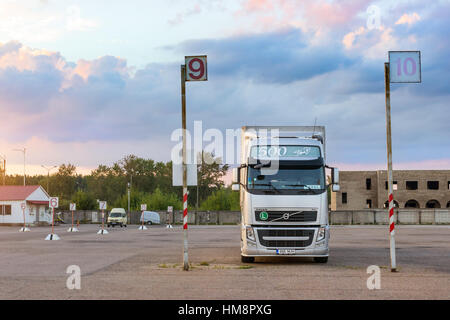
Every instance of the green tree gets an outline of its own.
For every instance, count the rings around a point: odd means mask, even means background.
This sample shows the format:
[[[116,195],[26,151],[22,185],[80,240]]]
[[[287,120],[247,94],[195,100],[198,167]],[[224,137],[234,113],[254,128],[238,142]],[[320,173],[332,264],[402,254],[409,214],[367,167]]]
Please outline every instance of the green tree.
[[[200,207],[201,210],[207,210],[216,211],[223,210],[240,211],[239,192],[234,192],[229,188],[224,188],[216,191],[212,194],[204,201],[202,203]]]
[[[76,167],[69,163],[60,165],[56,174],[52,175],[50,180],[52,196],[59,196],[61,205],[60,208],[63,209],[68,209],[68,203],[76,189],[76,178],[77,180]]]
[[[93,210],[97,209],[97,202],[94,196],[91,194],[87,192],[81,191],[77,191],[72,197],[71,199],[72,203],[76,203],[78,211],[79,210]]]

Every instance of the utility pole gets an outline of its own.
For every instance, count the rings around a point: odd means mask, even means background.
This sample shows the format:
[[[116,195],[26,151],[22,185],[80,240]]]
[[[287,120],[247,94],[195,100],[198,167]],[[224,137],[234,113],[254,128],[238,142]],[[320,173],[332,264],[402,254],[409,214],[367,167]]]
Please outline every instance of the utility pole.
[[[130,204],[131,192],[132,180],[132,176],[131,174],[130,180],[131,181],[127,183],[127,187],[128,203],[128,223],[131,223],[131,217]]]
[[[391,268],[391,272],[396,272],[396,261],[395,238],[394,208],[393,195],[393,184],[392,161],[392,150],[391,127],[391,116],[390,93],[390,78],[389,63],[384,63],[385,79],[385,89],[386,111],[386,131],[387,145],[388,183],[388,190],[389,212],[390,236],[390,246]]]
[[[47,170],[47,189],[46,189],[48,194],[50,194],[49,183],[49,172],[54,169],[58,167],[57,166],[47,167],[43,165],[40,166]]]
[[[187,152],[186,147],[187,143],[186,124],[186,81],[207,81],[207,58],[205,54],[204,56],[185,56],[185,64],[180,66],[181,89],[182,137],[182,162],[183,210],[183,232],[184,236],[183,257],[183,268],[185,271],[189,271],[188,252],[188,192],[187,185],[188,187],[187,170]]]
[[[4,155],[0,155],[0,157],[3,161],[3,184],[5,187],[6,177],[6,156]]]
[[[23,165],[24,163],[24,176],[23,174],[24,187],[26,184],[26,172],[25,168],[26,164],[25,160],[26,154],[26,149],[25,147],[22,149],[13,149],[13,151],[18,151],[23,152],[24,161]]]

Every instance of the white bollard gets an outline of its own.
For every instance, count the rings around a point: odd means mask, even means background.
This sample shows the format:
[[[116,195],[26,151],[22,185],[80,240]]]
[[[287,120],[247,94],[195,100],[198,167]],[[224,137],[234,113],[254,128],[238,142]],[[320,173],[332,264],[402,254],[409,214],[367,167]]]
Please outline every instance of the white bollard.
[[[56,234],[50,234],[44,239],[47,240],[60,240],[60,237]]]

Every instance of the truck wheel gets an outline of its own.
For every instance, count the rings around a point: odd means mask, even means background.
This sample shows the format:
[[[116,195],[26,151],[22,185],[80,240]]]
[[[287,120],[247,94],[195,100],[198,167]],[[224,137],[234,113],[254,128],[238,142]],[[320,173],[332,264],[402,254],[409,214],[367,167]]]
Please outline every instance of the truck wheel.
[[[314,262],[319,263],[327,263],[328,259],[328,257],[314,257]]]
[[[254,263],[255,259],[255,257],[242,256],[241,254],[241,262],[244,263]]]

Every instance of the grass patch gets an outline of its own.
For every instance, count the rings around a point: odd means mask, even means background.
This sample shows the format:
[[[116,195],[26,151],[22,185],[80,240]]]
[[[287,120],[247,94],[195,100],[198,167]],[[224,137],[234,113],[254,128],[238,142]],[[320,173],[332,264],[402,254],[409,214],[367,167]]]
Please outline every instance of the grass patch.
[[[209,266],[209,263],[205,261],[202,261],[202,263],[201,261],[199,265],[202,266]]]
[[[159,264],[158,267],[161,268],[167,268],[169,267],[165,264]]]
[[[254,267],[250,265],[241,265],[237,268],[240,269],[251,269]]]

